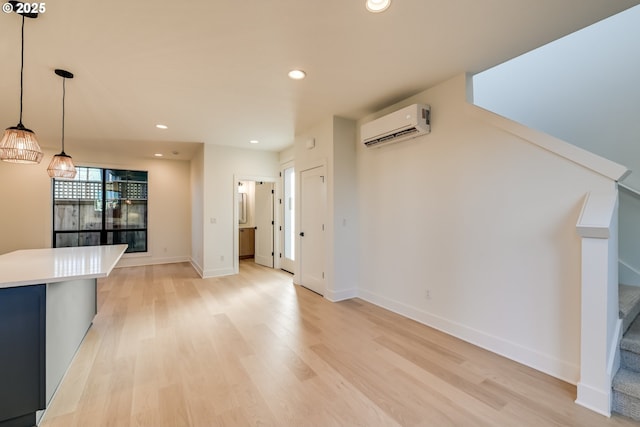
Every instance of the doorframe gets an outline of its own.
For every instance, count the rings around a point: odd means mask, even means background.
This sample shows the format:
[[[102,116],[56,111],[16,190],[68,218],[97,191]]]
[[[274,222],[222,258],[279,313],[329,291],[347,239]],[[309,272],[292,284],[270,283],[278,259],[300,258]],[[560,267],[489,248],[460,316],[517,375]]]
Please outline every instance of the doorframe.
[[[234,173],[233,186],[233,219],[232,223],[233,227],[233,268],[234,274],[239,274],[239,221],[238,197],[239,199],[238,184],[239,181],[247,181],[268,182],[274,184],[274,206],[278,195],[281,190],[280,178],[273,176],[260,176],[244,174]],[[280,249],[280,240],[279,233],[275,232],[281,223],[278,217],[274,212],[274,237],[273,241],[274,261],[274,268],[280,268],[280,261],[275,255]]]
[[[285,205],[284,194],[284,171],[289,168],[294,168],[294,179],[298,180],[297,171],[295,165],[295,160],[291,160],[280,164],[280,184],[281,192],[278,199],[280,201],[278,204],[277,214],[280,226],[278,230],[279,238],[280,243],[281,243],[278,254],[282,254],[282,258],[278,256],[278,268],[282,268],[281,260],[284,258],[285,221],[284,214]],[[296,199],[297,195],[297,188],[300,182],[296,181],[293,197],[294,197],[294,210],[297,209]],[[297,247],[297,237],[295,222],[297,220],[296,215],[298,214],[294,214],[294,227],[293,234],[296,241],[293,248]],[[293,270],[295,271],[292,272],[295,278],[296,262],[296,248],[294,251]]]

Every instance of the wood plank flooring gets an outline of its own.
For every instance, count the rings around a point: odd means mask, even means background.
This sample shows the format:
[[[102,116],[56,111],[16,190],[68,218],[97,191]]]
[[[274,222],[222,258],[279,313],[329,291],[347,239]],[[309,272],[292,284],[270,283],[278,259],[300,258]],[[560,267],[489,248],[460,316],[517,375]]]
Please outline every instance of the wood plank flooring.
[[[618,416],[608,419],[575,404],[575,387],[358,299],[332,304],[312,292],[291,284],[292,275],[242,261],[240,275],[201,280],[187,263],[116,269],[108,279],[99,280],[98,315],[40,426],[46,427],[129,426],[169,427],[190,426],[601,426],[639,426],[634,421]]]

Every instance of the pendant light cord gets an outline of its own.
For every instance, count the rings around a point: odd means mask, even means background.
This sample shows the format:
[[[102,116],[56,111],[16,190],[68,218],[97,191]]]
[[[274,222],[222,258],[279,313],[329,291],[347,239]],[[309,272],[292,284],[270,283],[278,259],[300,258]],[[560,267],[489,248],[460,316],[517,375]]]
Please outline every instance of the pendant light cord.
[[[63,77],[63,87],[62,108],[62,154],[65,154],[64,149],[64,143],[65,137],[64,139],[65,133],[64,134],[65,126],[65,105],[66,85],[66,78]]]
[[[23,109],[23,80],[24,58],[24,33],[25,17],[23,14],[22,19],[21,42],[21,60],[20,83],[20,110],[19,127],[23,127],[22,121]]]

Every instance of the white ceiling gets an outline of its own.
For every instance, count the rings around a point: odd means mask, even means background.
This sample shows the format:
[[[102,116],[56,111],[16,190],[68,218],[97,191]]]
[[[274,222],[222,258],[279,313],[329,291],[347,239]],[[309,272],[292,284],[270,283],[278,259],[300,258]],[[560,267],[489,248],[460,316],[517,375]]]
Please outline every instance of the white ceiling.
[[[295,134],[333,115],[357,119],[463,72],[478,72],[640,3],[640,0],[394,0],[387,12],[375,15],[366,11],[363,0],[172,0],[62,0],[46,3],[47,10],[34,20],[27,19],[25,29],[25,90],[23,124],[36,132],[43,148],[59,149],[60,137],[62,81],[52,70],[60,67],[76,74],[67,84],[66,113],[66,151],[73,155],[73,148],[83,145],[99,151],[106,147],[119,147],[147,157],[160,150],[192,152],[193,143],[209,143],[277,151],[291,144]],[[16,126],[19,112],[20,16],[14,13],[0,15],[0,127]],[[299,82],[288,79],[287,72],[293,68],[305,69],[309,77]],[[169,126],[168,131],[155,129],[157,122]],[[260,144],[249,145],[250,139],[260,140]]]

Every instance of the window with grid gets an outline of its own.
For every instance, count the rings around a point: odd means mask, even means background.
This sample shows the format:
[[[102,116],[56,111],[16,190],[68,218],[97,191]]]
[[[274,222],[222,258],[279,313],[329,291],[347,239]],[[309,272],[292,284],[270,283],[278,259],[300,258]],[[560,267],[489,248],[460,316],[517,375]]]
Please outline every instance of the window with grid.
[[[81,167],[77,167],[77,174],[74,180],[53,179],[53,247],[90,246],[99,245],[128,244],[127,252],[147,252],[147,201],[148,175],[146,171],[138,171]]]

